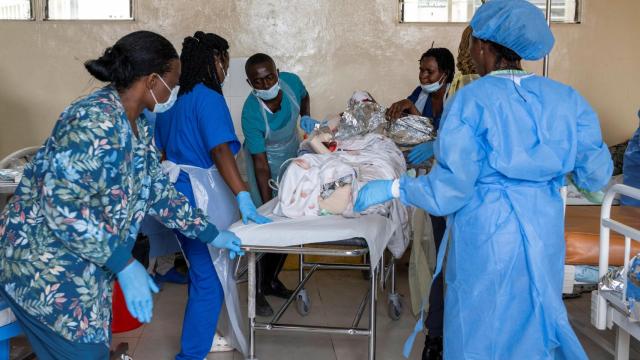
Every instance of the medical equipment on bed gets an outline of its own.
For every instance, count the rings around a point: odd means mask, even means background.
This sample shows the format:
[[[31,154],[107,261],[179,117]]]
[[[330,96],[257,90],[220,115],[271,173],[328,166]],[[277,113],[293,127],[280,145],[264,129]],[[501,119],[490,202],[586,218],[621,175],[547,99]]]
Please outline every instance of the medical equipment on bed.
[[[591,316],[591,322],[597,329],[602,330],[616,326],[617,336],[615,354],[615,360],[629,359],[630,336],[640,340],[640,324],[632,318],[627,297],[629,289],[627,276],[622,276],[623,288],[621,297],[619,292],[613,290],[619,290],[619,279],[616,283],[602,284],[603,288],[592,293]],[[601,279],[607,280],[609,261],[610,234],[611,230],[624,236],[625,240],[624,269],[630,269],[631,245],[633,241],[640,241],[640,230],[629,226],[618,221],[611,219],[611,208],[613,199],[616,194],[621,194],[640,201],[640,189],[624,185],[616,184],[606,193],[601,212],[600,241],[599,272]],[[634,312],[638,305],[634,303]]]

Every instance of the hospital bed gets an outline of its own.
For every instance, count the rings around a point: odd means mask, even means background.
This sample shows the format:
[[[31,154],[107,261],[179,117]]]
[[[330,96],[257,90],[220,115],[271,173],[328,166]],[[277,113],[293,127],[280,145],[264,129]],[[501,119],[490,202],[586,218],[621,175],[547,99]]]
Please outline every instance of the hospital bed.
[[[575,280],[575,273],[578,266],[595,266],[599,265],[600,220],[601,206],[581,206],[575,205],[566,207],[565,220],[565,234],[566,248],[565,271],[563,294],[570,294],[595,286],[597,280],[587,283],[582,283]],[[611,206],[611,212],[613,217],[625,223],[635,227],[640,227],[640,208],[620,206]],[[612,234],[609,266],[621,266],[624,262],[624,237],[617,234]],[[640,253],[640,244],[633,244],[633,253]]]
[[[619,184],[613,186],[606,194],[601,210],[600,221],[599,252],[599,278],[603,277],[607,272],[612,259],[611,254],[613,249],[620,244],[615,244],[616,236],[622,237],[624,242],[623,253],[623,265],[627,268],[631,257],[637,253],[637,249],[632,249],[632,245],[637,245],[636,242],[640,242],[640,220],[637,209],[633,209],[629,216],[617,217],[612,208],[612,202],[616,194],[622,194],[640,200],[640,189]],[[640,323],[631,321],[628,316],[627,305],[624,300],[626,296],[626,275],[625,277],[625,291],[621,298],[617,297],[615,293],[597,290],[592,293],[591,306],[591,323],[599,330],[611,329],[616,326],[615,360],[629,359],[630,336],[640,340]],[[618,235],[611,235],[611,230]]]
[[[273,223],[260,225],[256,224],[244,225],[240,223],[234,224],[231,228],[241,239],[248,258],[248,314],[250,326],[249,345],[249,359],[256,359],[256,331],[269,331],[318,333],[368,337],[368,359],[375,359],[376,335],[376,307],[379,285],[384,289],[389,283],[389,316],[396,321],[402,313],[402,304],[399,296],[395,291],[395,263],[393,259],[386,261],[385,249],[393,233],[389,219],[380,215],[366,215],[356,219],[349,219],[339,216],[308,217],[296,219],[281,218],[271,214],[276,201],[272,201],[260,209],[261,213],[274,219]],[[298,313],[303,316],[308,315],[312,305],[305,287],[312,275],[320,270],[363,270],[370,271],[369,286],[368,293],[362,298],[350,327],[345,327],[318,325],[301,325],[282,323],[280,319],[287,309],[295,302]],[[299,255],[299,281],[292,296],[278,309],[270,320],[266,322],[257,321],[255,312],[256,260],[259,253],[272,253]],[[312,255],[327,257],[359,258],[369,254],[369,264],[322,263],[305,261],[307,256]],[[361,319],[369,305],[369,320],[367,326],[360,326]]]

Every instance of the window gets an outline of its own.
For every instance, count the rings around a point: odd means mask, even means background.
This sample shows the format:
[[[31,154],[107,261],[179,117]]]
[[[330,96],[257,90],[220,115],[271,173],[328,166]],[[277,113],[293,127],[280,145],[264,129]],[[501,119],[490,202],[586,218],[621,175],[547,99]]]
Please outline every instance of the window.
[[[45,19],[50,20],[133,20],[132,4],[132,0],[46,0]]]
[[[473,16],[478,7],[482,4],[483,0],[400,0],[400,22],[408,23],[423,22],[469,22]],[[580,23],[580,0],[552,0],[551,4],[551,19],[553,22],[566,23]],[[528,0],[545,12],[547,0]]]
[[[5,20],[33,20],[32,4],[30,0],[0,0],[0,19]]]

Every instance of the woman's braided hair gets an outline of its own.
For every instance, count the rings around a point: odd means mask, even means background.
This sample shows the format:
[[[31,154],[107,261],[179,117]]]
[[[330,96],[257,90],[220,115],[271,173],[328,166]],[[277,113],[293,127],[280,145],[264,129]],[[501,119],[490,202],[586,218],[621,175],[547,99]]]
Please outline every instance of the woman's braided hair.
[[[229,47],[228,43],[224,38],[212,33],[205,33],[201,31],[197,31],[194,35],[184,38],[182,52],[180,58],[182,67],[179,96],[190,92],[197,84],[201,83],[222,95],[222,90],[221,83],[216,74],[215,59],[222,61],[223,57],[228,57],[228,51]]]

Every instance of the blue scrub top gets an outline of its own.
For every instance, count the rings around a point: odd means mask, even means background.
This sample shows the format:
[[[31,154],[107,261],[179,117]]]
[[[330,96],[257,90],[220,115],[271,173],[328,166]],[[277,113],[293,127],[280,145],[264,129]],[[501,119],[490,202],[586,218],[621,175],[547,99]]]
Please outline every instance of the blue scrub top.
[[[222,95],[200,83],[193,88],[191,92],[181,95],[173,106],[167,111],[157,115],[155,134],[156,146],[166,154],[166,159],[180,165],[189,165],[207,169],[215,165],[209,152],[216,146],[227,143],[235,156],[239,150],[241,145],[237,138],[231,116],[225,100]],[[193,197],[188,175],[185,172],[181,172],[175,187],[193,201]]]
[[[427,100],[423,108],[417,110],[421,111],[422,116],[428,117],[433,119],[434,125],[437,131],[439,129],[440,121],[442,113],[436,117],[433,116],[432,101],[432,97],[428,94]],[[422,90],[422,89],[419,85],[411,94],[408,98],[411,101],[415,104],[417,101]]]
[[[245,145],[251,154],[257,154],[266,152],[265,137],[266,130],[261,108],[264,105],[254,95],[250,94],[247,98],[244,104],[242,114],[242,127],[245,138]],[[271,130],[278,130],[284,127],[291,119],[292,104],[288,96],[284,92],[280,110],[274,113],[271,113],[265,109],[266,116]],[[279,76],[279,80],[287,84],[292,91],[299,106],[303,98],[307,96],[307,91],[301,79],[296,74],[285,72],[280,72]]]

